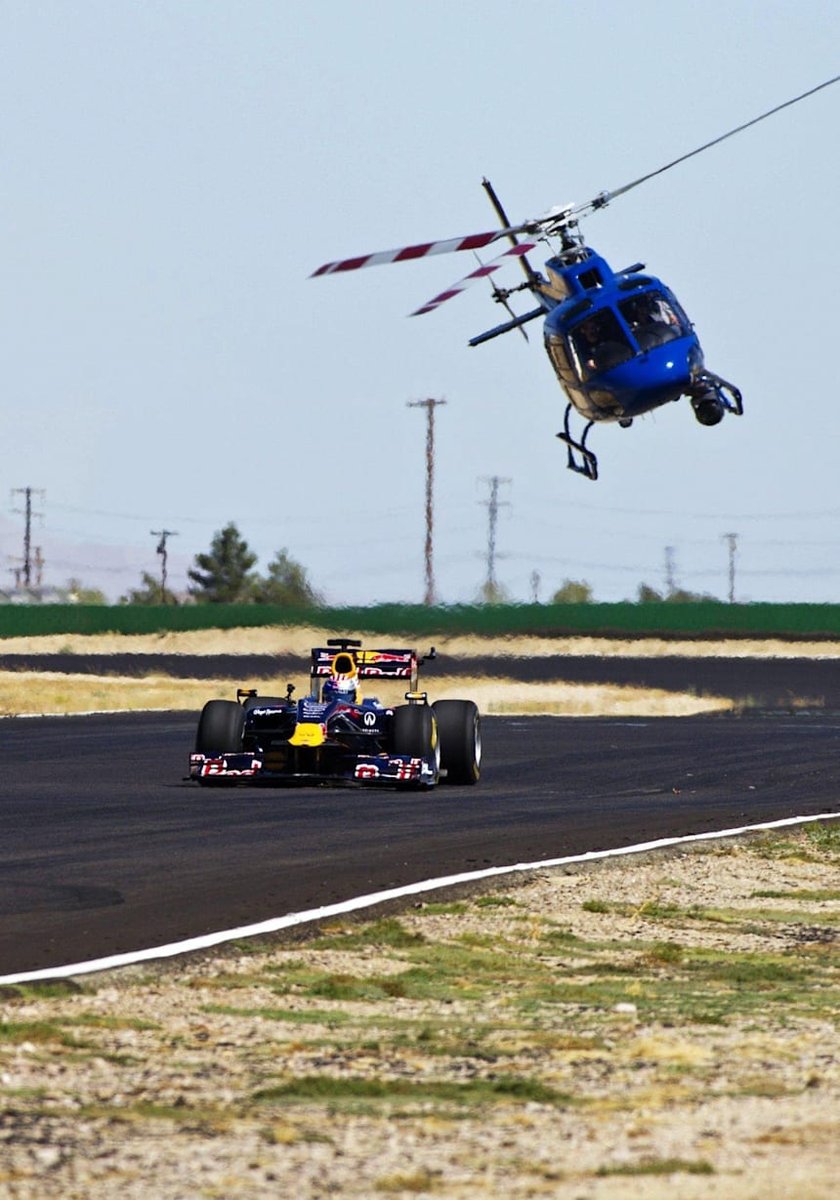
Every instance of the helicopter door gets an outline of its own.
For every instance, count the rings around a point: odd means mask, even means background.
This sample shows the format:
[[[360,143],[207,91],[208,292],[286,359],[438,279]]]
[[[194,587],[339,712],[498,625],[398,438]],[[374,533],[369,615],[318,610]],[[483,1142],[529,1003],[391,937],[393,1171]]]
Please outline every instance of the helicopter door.
[[[610,369],[634,357],[636,352],[630,342],[615,313],[610,308],[604,308],[589,315],[569,332],[569,339],[580,378],[585,382],[593,376]]]

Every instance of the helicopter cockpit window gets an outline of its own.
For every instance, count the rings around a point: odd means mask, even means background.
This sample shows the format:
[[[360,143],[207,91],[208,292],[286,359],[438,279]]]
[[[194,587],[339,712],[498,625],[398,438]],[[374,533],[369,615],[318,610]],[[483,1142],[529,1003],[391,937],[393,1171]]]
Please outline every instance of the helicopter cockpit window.
[[[585,380],[603,371],[608,370],[632,358],[635,353],[615,314],[609,309],[602,309],[588,317],[569,332],[569,338],[581,379]]]
[[[619,303],[621,313],[631,330],[641,350],[645,351],[668,342],[683,335],[686,331],[677,312],[662,293],[654,291],[642,293]]]

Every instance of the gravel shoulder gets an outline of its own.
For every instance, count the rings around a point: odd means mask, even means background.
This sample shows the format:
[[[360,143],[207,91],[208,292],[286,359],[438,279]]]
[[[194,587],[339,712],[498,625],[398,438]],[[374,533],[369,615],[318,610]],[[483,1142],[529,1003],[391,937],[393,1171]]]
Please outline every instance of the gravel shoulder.
[[[792,1200],[829,1200],[840,1168],[840,1067],[837,1049],[840,825],[826,825],[541,872],[369,920],[334,924],[305,939],[245,943],[217,953],[56,984],[4,988],[0,1049],[0,1194],[18,1200],[292,1196],[299,1200],[424,1196],[468,1200],[548,1196],[569,1200]]]

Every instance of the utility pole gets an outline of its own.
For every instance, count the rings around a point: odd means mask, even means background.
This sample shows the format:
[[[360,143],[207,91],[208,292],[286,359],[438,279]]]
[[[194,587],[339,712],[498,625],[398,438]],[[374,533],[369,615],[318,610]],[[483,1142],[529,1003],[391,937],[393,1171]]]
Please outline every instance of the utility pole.
[[[508,501],[499,501],[499,486],[503,483],[511,483],[510,479],[497,476],[485,477],[490,486],[490,496],[488,500],[480,502],[488,507],[488,541],[487,564],[487,577],[485,585],[485,598],[491,602],[497,597],[498,587],[495,574],[496,546],[496,531],[499,506],[509,506]]]
[[[731,605],[735,602],[735,560],[737,549],[737,533],[728,533],[723,535],[723,539],[728,542],[729,554],[729,583],[728,600]]]
[[[31,528],[33,516],[43,517],[43,513],[32,513],[32,498],[33,492],[40,496],[43,501],[46,492],[42,489],[34,489],[30,487],[12,489],[12,496],[22,493],[25,497],[25,509],[11,509],[16,513],[23,513],[25,517],[24,548],[22,574],[24,586],[28,589],[31,584],[32,566],[31,543]]]
[[[535,604],[539,603],[539,594],[541,582],[541,573],[536,569],[532,571],[530,579],[531,585],[531,593],[532,603]]]
[[[178,535],[178,531],[174,531],[166,529],[158,531],[150,531],[151,535],[160,538],[156,549],[156,553],[161,556],[161,603],[166,604],[166,592],[167,570],[168,553],[166,544],[169,537]]]
[[[433,492],[434,470],[434,411],[437,406],[446,404],[447,400],[429,398],[419,401],[407,402],[407,406],[413,408],[425,408],[427,415],[426,444],[426,477],[425,510],[426,533],[425,538],[425,571],[426,585],[424,603],[428,606],[435,604],[435,588],[433,564]]]
[[[676,589],[675,582],[675,552],[673,546],[666,546],[665,553],[666,596],[673,596]]]

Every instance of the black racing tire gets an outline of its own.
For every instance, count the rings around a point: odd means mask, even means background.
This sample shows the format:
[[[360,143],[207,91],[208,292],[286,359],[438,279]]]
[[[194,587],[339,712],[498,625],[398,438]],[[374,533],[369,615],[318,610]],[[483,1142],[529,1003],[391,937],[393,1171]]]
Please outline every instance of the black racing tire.
[[[210,755],[241,752],[243,739],[244,717],[244,710],[237,702],[223,700],[211,700],[205,704],[200,717],[196,737],[195,752]]]
[[[243,709],[245,712],[257,707],[278,707],[284,705],[285,701],[279,697],[249,696],[244,700]]]
[[[400,706],[394,709],[391,740],[393,753],[415,757],[437,757],[438,747],[438,736],[435,718],[432,708],[425,703]]]
[[[480,777],[481,753],[481,734],[479,710],[474,702],[462,700],[439,700],[432,705],[439,734],[441,766],[447,783],[458,785],[474,785]]]

